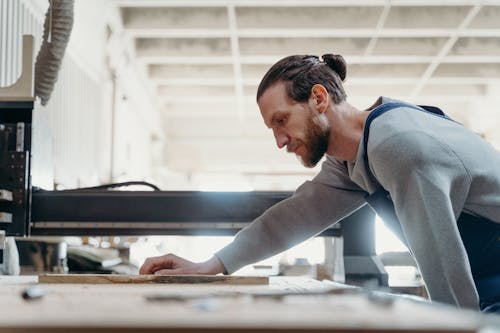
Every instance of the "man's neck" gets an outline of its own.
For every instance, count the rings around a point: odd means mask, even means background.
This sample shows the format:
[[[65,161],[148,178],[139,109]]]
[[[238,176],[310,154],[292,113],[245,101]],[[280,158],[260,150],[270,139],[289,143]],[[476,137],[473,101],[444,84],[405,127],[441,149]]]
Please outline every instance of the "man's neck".
[[[360,142],[363,134],[364,126],[369,112],[360,111],[345,101],[339,104],[332,104],[332,107],[327,114],[330,125],[330,136],[327,154],[341,160],[350,161],[355,161]]]

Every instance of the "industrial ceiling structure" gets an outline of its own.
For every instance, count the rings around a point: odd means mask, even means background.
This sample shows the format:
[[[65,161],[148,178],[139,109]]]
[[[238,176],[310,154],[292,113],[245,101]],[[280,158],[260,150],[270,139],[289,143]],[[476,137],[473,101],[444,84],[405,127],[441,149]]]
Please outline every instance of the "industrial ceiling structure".
[[[318,171],[303,168],[295,157],[277,149],[271,132],[262,122],[255,100],[256,89],[261,77],[271,65],[282,57],[293,54],[343,54],[348,64],[346,87],[349,102],[359,108],[367,108],[381,95],[423,104],[439,105],[461,122],[482,134],[496,146],[500,147],[500,135],[496,134],[500,107],[500,1],[362,0],[312,0],[308,1],[248,0],[113,0],[120,9],[125,36],[134,47],[129,59],[143,67],[155,96],[161,103],[166,142],[165,164],[173,171],[188,171],[195,175],[224,175],[230,184],[232,176],[245,178],[256,189],[268,186],[278,189],[291,187]]]

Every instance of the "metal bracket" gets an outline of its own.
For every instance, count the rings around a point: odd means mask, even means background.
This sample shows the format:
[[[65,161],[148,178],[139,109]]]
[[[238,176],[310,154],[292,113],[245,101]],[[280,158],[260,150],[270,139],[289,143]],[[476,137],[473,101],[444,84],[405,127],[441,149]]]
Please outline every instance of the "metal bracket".
[[[0,88],[0,101],[35,101],[33,80],[34,64],[33,60],[34,40],[33,35],[24,35],[23,38],[22,67],[22,72],[18,80],[13,85],[6,87]]]
[[[0,222],[5,223],[12,223],[12,214],[4,212],[0,212]]]
[[[12,201],[13,199],[12,192],[8,190],[0,190],[0,200],[8,201]]]

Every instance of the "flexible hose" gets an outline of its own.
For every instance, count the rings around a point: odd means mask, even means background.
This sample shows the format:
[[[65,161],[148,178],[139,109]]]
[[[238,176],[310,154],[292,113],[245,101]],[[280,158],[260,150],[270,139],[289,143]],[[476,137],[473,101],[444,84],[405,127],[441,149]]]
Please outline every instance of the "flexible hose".
[[[41,105],[47,105],[55,85],[64,55],[67,44],[68,44],[73,24],[74,10],[74,0],[50,0],[50,5],[45,17],[44,30],[42,45],[36,59],[35,68],[35,95],[41,98]]]

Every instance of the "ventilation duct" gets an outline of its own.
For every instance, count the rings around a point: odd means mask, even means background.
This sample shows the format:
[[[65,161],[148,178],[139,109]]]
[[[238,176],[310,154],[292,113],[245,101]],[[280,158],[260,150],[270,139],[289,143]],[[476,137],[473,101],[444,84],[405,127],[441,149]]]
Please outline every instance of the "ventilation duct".
[[[73,24],[74,10],[74,0],[50,0],[50,5],[45,17],[44,29],[42,45],[36,59],[35,68],[35,95],[41,98],[41,105],[47,105],[55,85],[64,55],[67,44],[68,44]]]

